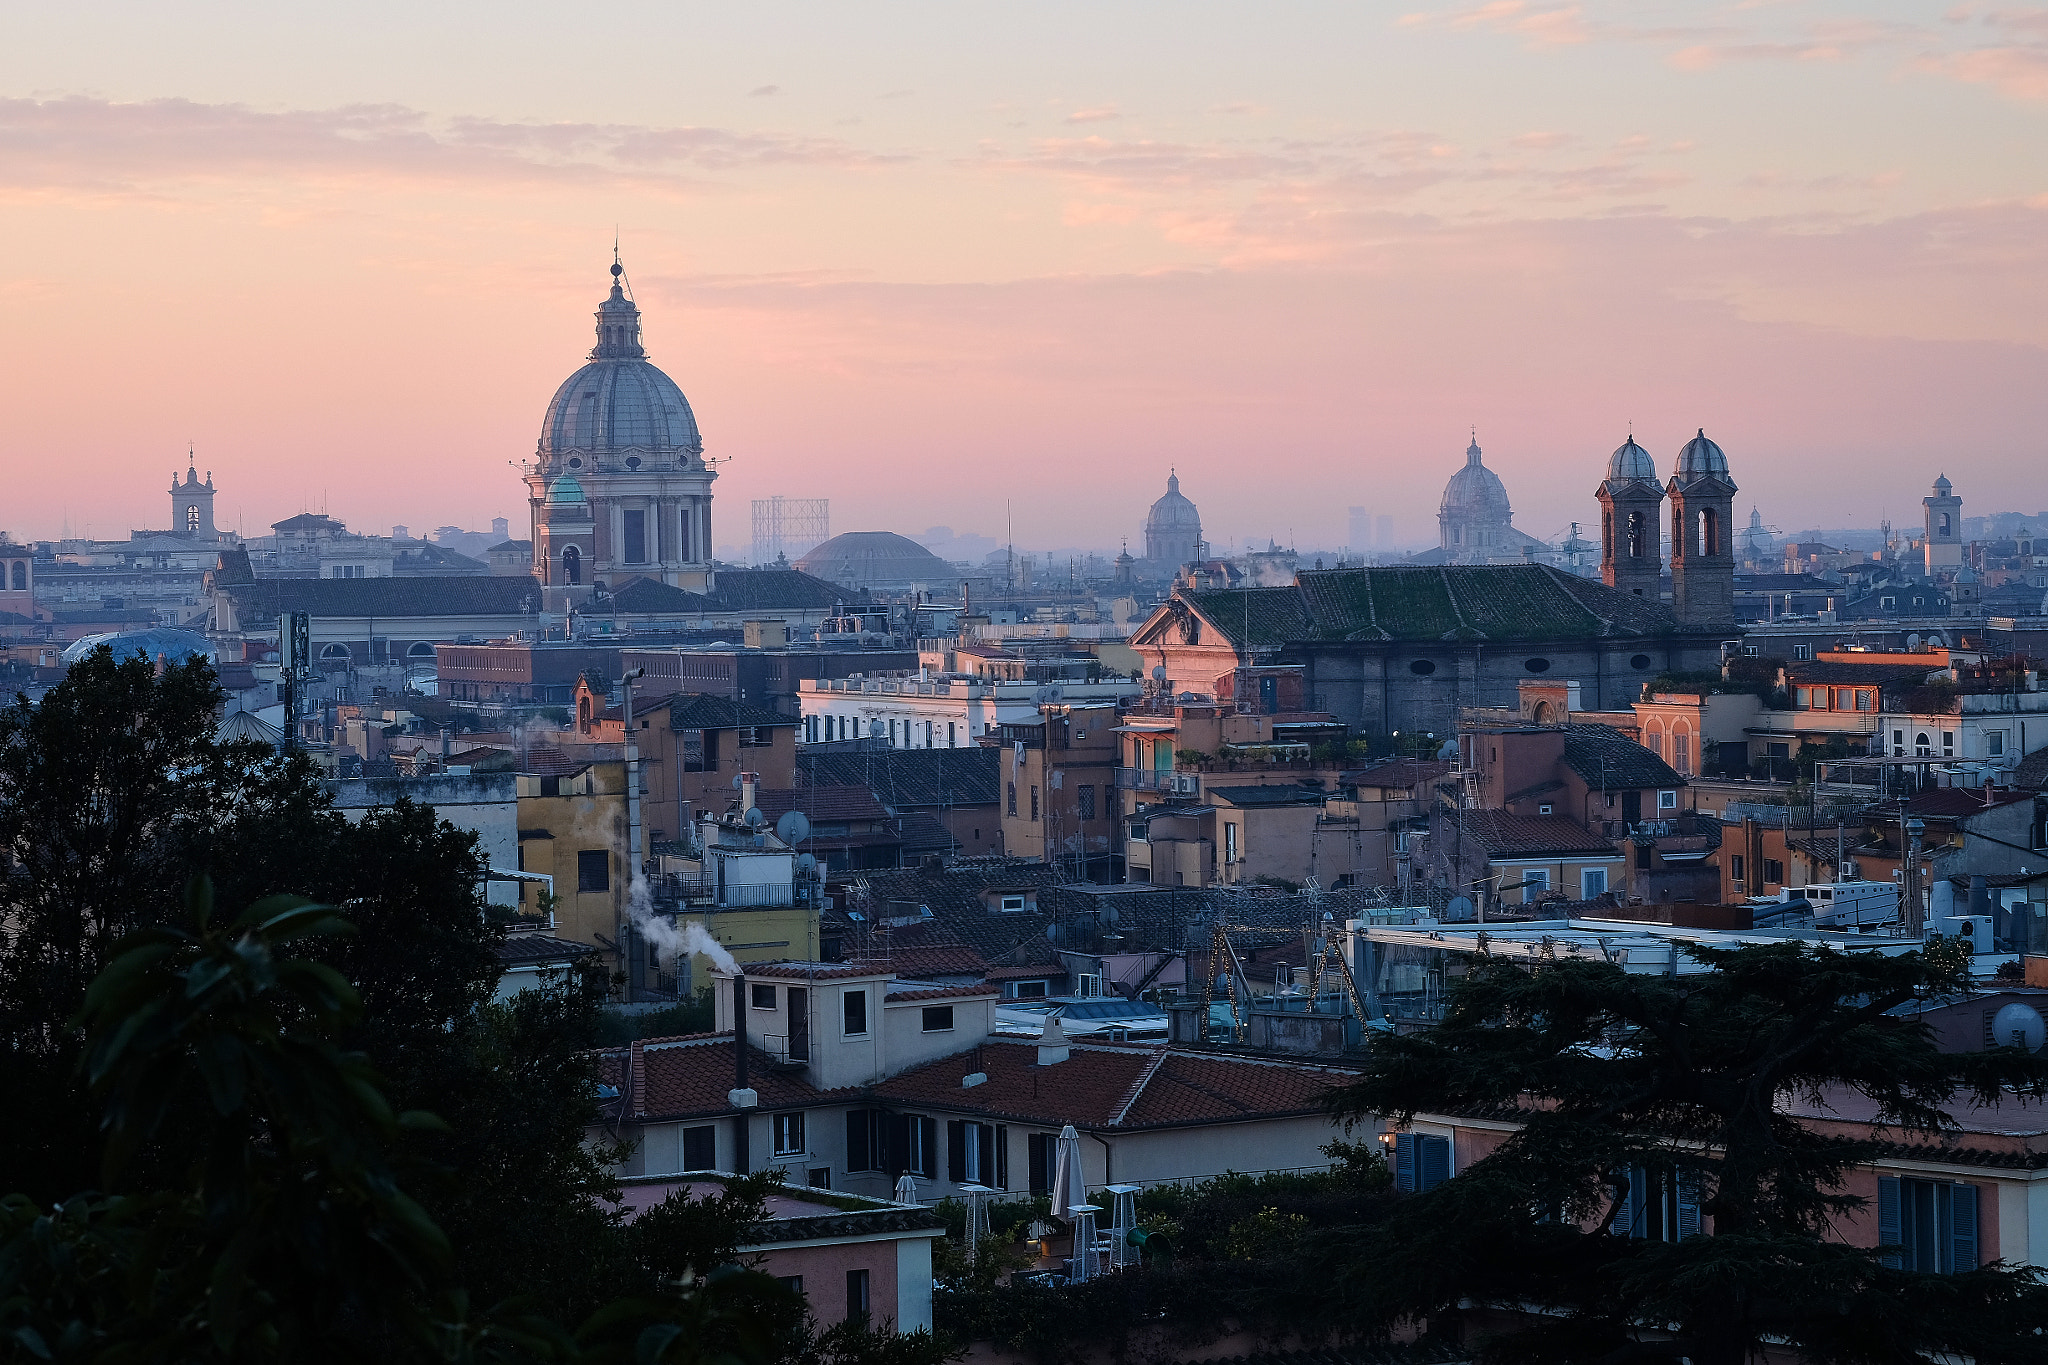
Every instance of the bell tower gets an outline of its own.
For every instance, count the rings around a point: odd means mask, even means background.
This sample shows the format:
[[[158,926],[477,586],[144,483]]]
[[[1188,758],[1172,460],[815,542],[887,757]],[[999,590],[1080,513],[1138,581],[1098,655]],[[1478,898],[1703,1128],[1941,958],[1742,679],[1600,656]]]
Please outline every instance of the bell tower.
[[[1700,626],[1734,622],[1733,587],[1732,500],[1736,492],[1722,448],[1704,435],[1703,429],[1682,449],[1676,469],[1668,487],[1672,521],[1672,567],[1675,609],[1682,624]]]
[[[1661,598],[1662,560],[1661,520],[1664,489],[1659,485],[1652,457],[1631,436],[1611,454],[1606,478],[1595,492],[1602,508],[1601,579],[1607,586],[1656,602]]]
[[[207,543],[215,542],[219,539],[214,519],[215,490],[209,469],[202,484],[194,465],[189,464],[182,483],[174,471],[170,493],[172,504],[172,519],[170,527],[172,534]]]
[[[1963,565],[1962,544],[1961,497],[1953,495],[1951,484],[1943,474],[1934,482],[1932,496],[1923,499],[1925,515],[1924,565],[1926,576],[1930,579],[1957,571]]]

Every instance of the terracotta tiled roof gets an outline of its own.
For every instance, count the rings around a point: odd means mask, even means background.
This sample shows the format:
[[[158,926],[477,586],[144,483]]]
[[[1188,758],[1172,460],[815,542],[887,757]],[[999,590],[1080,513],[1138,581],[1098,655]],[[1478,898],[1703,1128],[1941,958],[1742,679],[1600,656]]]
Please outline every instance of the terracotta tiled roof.
[[[2032,799],[2033,792],[1998,788],[1987,803],[1986,788],[1947,787],[1928,790],[1913,797],[1907,803],[1908,812],[1915,815],[1945,817],[1965,817],[2008,804]]]
[[[1615,848],[1610,840],[1592,834],[1565,816],[1524,816],[1498,810],[1476,809],[1446,813],[1461,826],[1464,837],[1478,843],[1489,855],[1499,857],[1569,853],[1614,854]]]
[[[801,811],[814,821],[885,820],[890,814],[869,789],[859,786],[810,786],[796,789],[763,790],[757,794],[756,803],[771,820],[790,810]]]
[[[1564,746],[1564,762],[1591,788],[1606,790],[1637,788],[1673,788],[1685,785],[1685,779],[1655,752],[1609,726],[1580,724],[1567,727]]]
[[[661,1120],[731,1113],[729,1094],[735,1084],[735,1057],[731,1033],[662,1040],[643,1040],[602,1056],[600,1070],[604,1082],[617,1086],[630,1058],[631,1076],[629,1118]],[[758,1049],[750,1048],[749,1086],[757,1092],[762,1108],[796,1107],[817,1103],[826,1095],[798,1075],[773,1069],[770,1057]]]
[[[985,979],[992,981],[1032,979],[1066,975],[1065,969],[1060,963],[1048,961],[1023,965],[992,968],[986,972]]]
[[[988,984],[966,984],[957,986],[893,990],[886,992],[885,999],[892,1002],[904,1002],[998,994],[998,988]]]
[[[753,962],[742,964],[748,977],[806,981],[811,980],[829,981],[892,974],[891,964],[884,962],[864,962],[856,961],[832,964],[812,963],[797,961]]]
[[[1000,788],[998,772],[1002,754],[996,749],[979,747],[971,749],[889,749],[842,753],[798,753],[799,781],[807,784],[864,786],[886,805],[899,811],[909,807],[947,805],[954,807],[998,804]]]
[[[595,760],[588,755],[576,751],[548,746],[536,746],[525,751],[518,759],[518,771],[528,775],[555,776],[574,774],[588,768]]]
[[[988,967],[980,953],[964,945],[934,943],[930,944],[890,945],[890,963],[900,975],[913,978],[949,975],[983,975]]]
[[[1446,760],[1394,759],[1360,771],[1343,773],[1341,779],[1346,785],[1403,789],[1422,787],[1450,772],[1455,765]]]
[[[1038,1066],[1036,1044],[993,1041],[888,1079],[873,1088],[878,1096],[901,1103],[980,1113],[1054,1126],[1070,1122],[1085,1128],[1140,1128],[1249,1119],[1319,1111],[1325,1092],[1353,1078],[1337,1068],[1145,1047],[1072,1046],[1068,1060],[1044,1067]],[[974,1070],[986,1073],[988,1080],[969,1089],[960,1081]]]

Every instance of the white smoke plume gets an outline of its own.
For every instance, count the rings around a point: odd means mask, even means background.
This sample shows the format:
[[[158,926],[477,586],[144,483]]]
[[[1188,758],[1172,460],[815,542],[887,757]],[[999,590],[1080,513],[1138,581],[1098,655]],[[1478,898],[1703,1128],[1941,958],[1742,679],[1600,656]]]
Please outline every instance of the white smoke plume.
[[[737,974],[739,969],[733,956],[698,923],[689,923],[679,928],[674,922],[655,913],[648,884],[643,876],[635,875],[629,889],[626,909],[629,917],[643,939],[654,946],[658,962],[665,967],[672,966],[679,956],[695,953],[708,957],[719,970]]]

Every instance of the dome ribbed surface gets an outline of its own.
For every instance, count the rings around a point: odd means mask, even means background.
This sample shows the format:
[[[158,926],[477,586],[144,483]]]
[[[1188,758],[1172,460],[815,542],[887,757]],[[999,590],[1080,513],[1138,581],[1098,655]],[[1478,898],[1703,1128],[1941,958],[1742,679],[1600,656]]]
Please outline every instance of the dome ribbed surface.
[[[1497,475],[1481,463],[1481,451],[1475,441],[1467,450],[1467,464],[1456,471],[1447,483],[1440,506],[1440,516],[1446,514],[1477,522],[1508,523],[1511,519],[1511,506],[1504,485]]]
[[[1658,478],[1653,458],[1645,449],[1633,441],[1632,436],[1612,453],[1607,471],[1607,479],[1613,483],[1633,480],[1655,483]]]
[[[1145,522],[1146,531],[1176,531],[1181,530],[1200,531],[1200,521],[1197,506],[1180,492],[1177,475],[1170,475],[1166,493],[1152,504]]]
[[[1695,437],[1685,445],[1680,454],[1674,475],[1682,480],[1712,475],[1727,478],[1729,470],[1725,454],[1715,442],[1705,436],[1702,428]]]
[[[694,414],[680,387],[660,369],[644,359],[621,357],[593,360],[574,373],[558,388],[545,413],[539,451],[543,458],[561,457],[573,452],[592,457],[702,453],[702,440]]]

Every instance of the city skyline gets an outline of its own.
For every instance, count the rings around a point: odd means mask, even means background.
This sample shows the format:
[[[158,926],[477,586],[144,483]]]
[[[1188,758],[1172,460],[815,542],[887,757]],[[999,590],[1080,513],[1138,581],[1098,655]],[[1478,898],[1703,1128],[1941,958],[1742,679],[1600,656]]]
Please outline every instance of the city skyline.
[[[2046,506],[2041,162],[2022,156],[2048,112],[2048,57],[2039,13],[1908,6],[1544,6],[1510,3],[1420,12],[1292,7],[1265,23],[1202,10],[1175,24],[1144,8],[957,21],[915,5],[801,21],[621,10],[569,61],[540,21],[454,9],[423,20],[372,6],[351,24],[203,7],[185,27],[137,13],[109,45],[110,10],[34,16],[0,64],[1,193],[14,251],[0,340],[16,378],[8,415],[29,460],[5,522],[17,536],[116,535],[157,520],[162,470],[193,444],[222,487],[221,524],[255,533],[294,511],[325,509],[360,530],[524,520],[514,461],[530,456],[548,393],[582,354],[617,226],[654,358],[688,393],[720,471],[718,543],[741,546],[751,497],[830,497],[839,529],[962,530],[1025,544],[1119,544],[1175,466],[1222,539],[1343,544],[1347,505],[1368,505],[1418,545],[1473,425],[1526,530],[1547,537],[1592,519],[1599,464],[1629,429],[1663,465],[1702,424],[1744,469],[1742,500],[1776,526],[1911,524],[1929,482],[1946,472],[1975,513]],[[686,77],[654,80],[621,53],[685,53]],[[436,61],[481,34],[493,61]]]

